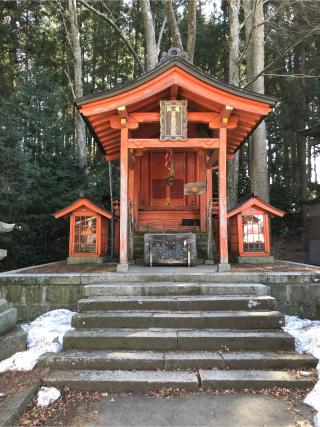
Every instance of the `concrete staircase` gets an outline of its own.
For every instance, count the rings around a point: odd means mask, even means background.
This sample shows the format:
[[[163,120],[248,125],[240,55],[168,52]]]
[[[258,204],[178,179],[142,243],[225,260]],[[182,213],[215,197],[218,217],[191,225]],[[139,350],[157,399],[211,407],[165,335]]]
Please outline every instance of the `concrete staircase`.
[[[0,298],[0,361],[10,357],[10,356],[16,352],[21,351],[26,349],[27,339],[27,334],[20,326],[16,327],[17,321],[17,308],[10,308],[7,301],[4,299]]]
[[[311,377],[300,376],[295,370],[314,368],[318,362],[308,355],[299,355],[294,352],[294,339],[281,330],[284,318],[276,309],[276,301],[268,295],[268,287],[258,283],[208,283],[200,274],[193,283],[178,282],[176,277],[172,276],[172,281],[162,281],[160,276],[153,275],[149,282],[131,274],[128,282],[114,282],[90,284],[85,287],[86,298],[79,301],[79,312],[73,317],[72,324],[76,328],[65,335],[63,352],[58,354],[46,354],[40,364],[51,369],[44,380],[47,385],[58,386],[66,385],[81,390],[99,390],[115,392],[130,391],[145,391],[161,388],[182,388],[190,390],[217,388],[262,388],[275,386],[284,387],[308,387],[312,385]]]

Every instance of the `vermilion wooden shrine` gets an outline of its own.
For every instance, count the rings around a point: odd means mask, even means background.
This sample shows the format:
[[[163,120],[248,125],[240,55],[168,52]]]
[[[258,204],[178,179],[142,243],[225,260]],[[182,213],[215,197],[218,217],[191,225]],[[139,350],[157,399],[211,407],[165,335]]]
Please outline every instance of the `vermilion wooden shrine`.
[[[276,101],[274,98],[244,90],[217,80],[200,71],[178,55],[176,49],[171,49],[169,56],[154,69],[136,80],[99,94],[82,98],[76,101],[78,109],[102,150],[107,160],[120,159],[121,194],[120,199],[120,265],[126,268],[130,258],[135,258],[135,236],[151,231],[170,232],[194,232],[202,238],[206,237],[208,259],[212,258],[213,249],[216,241],[221,269],[228,268],[228,238],[226,186],[227,160],[231,158],[260,122],[269,113]]]
[[[270,235],[270,217],[278,216],[283,217],[285,212],[275,208],[262,200],[259,197],[253,196],[252,197],[241,200],[236,208],[228,212],[229,224],[230,246],[231,254],[238,256],[238,262],[243,263],[254,262],[258,261],[257,257],[264,260],[264,262],[272,262],[273,258],[270,255],[271,248]]]
[[[54,214],[55,218],[70,218],[69,249],[69,254],[68,263],[77,263],[104,262],[108,249],[108,225],[107,221],[112,219],[112,214],[96,205],[86,198],[81,197],[70,205]]]

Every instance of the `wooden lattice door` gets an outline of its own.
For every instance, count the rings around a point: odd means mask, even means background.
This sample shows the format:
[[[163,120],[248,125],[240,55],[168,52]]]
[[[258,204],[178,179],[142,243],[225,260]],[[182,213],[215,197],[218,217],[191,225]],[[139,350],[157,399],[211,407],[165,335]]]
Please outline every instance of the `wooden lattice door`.
[[[151,206],[158,207],[169,207],[176,208],[185,206],[184,186],[185,182],[185,153],[173,153],[174,177],[172,185],[169,185],[168,180],[170,172],[168,165],[166,165],[166,152],[156,152],[150,154],[151,196]]]

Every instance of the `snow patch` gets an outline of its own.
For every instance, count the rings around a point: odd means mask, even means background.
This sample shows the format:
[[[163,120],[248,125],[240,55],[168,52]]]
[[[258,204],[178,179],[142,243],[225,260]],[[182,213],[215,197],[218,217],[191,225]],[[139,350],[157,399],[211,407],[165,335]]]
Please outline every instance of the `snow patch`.
[[[49,405],[53,403],[60,398],[61,394],[59,390],[54,387],[43,387],[39,390],[37,398],[37,406],[40,407],[44,407]]]
[[[28,371],[33,369],[41,355],[47,352],[60,352],[62,349],[63,337],[67,331],[73,329],[71,326],[71,320],[74,312],[64,309],[56,309],[43,314],[30,323],[22,325],[23,329],[28,332],[27,345],[28,350],[16,353],[9,358],[0,362],[0,372],[13,371]]]
[[[285,316],[285,326],[283,327],[284,331],[293,336],[295,339],[296,352],[301,353],[307,353],[313,356],[317,359],[320,360],[320,321],[312,321],[308,319],[301,319],[295,316]],[[320,361],[317,365],[318,375],[318,381],[312,391],[308,394],[304,400],[304,402],[315,409],[319,413],[315,416],[314,421],[315,427],[320,427]]]

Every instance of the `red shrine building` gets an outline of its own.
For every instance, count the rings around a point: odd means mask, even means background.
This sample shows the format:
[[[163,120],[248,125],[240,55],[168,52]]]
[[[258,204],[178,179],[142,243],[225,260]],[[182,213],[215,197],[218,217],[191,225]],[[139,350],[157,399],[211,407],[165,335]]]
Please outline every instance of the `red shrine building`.
[[[277,100],[268,96],[248,91],[220,81],[202,72],[186,61],[176,49],[172,48],[156,68],[131,82],[120,85],[108,91],[76,100],[76,105],[107,160],[120,159],[120,197],[119,232],[114,234],[119,248],[119,270],[125,270],[130,261],[142,258],[151,265],[167,260],[170,265],[181,259],[192,265],[193,257],[202,258],[209,263],[217,256],[220,271],[227,271],[229,267],[227,193],[227,163],[259,124],[271,110]],[[164,244],[168,250],[167,255],[160,252]]]

